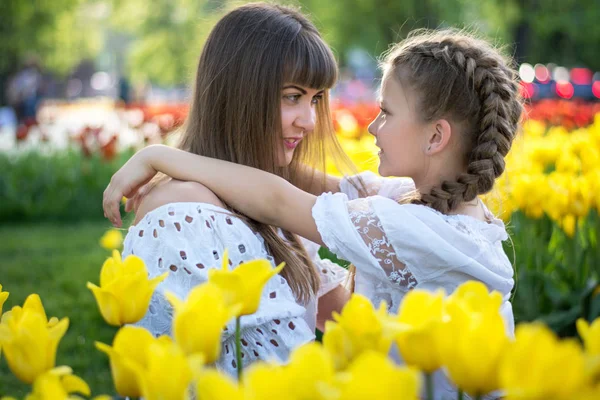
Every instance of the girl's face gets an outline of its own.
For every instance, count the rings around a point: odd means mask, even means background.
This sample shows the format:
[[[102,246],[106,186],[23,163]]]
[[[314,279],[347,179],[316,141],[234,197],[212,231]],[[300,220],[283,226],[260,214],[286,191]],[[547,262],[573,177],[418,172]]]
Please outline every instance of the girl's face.
[[[399,81],[391,75],[386,74],[382,82],[380,102],[380,112],[376,118],[368,127],[368,131],[376,137],[376,145],[381,149],[379,153],[379,173],[383,176],[395,176],[410,177],[416,181],[426,172],[428,165],[428,158],[425,153],[427,146],[427,136],[424,132],[426,124],[421,121],[416,112],[416,104],[413,93],[403,88]]]
[[[288,166],[291,162],[296,148],[303,139],[314,130],[316,122],[316,105],[323,99],[324,90],[313,89],[290,83],[286,83],[283,88],[282,92],[281,101],[282,137],[280,142],[276,146],[277,166]]]

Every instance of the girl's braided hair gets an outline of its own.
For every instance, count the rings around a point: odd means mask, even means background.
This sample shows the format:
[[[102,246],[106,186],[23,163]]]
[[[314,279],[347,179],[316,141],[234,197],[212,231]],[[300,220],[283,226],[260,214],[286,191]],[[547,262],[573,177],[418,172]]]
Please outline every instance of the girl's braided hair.
[[[501,175],[505,168],[505,159],[517,131],[522,111],[522,104],[518,88],[517,75],[510,62],[495,48],[487,42],[465,33],[452,30],[436,31],[421,30],[412,34],[405,40],[390,49],[383,62],[383,69],[386,75],[393,74],[403,85],[407,85],[417,94],[418,102],[417,109],[422,119],[427,122],[442,118],[448,118],[464,127],[461,140],[467,171],[458,175],[454,181],[445,181],[427,193],[422,193],[413,203],[427,205],[443,213],[453,210],[462,202],[470,201],[492,189],[495,179]]]

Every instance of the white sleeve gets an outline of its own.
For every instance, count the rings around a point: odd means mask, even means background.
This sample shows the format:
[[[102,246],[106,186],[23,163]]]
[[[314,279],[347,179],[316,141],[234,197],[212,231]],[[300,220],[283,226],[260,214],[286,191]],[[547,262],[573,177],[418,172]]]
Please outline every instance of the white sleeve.
[[[417,282],[410,269],[402,262],[398,258],[379,217],[371,205],[369,198],[359,199],[349,201],[346,195],[341,193],[334,194],[328,193],[318,197],[312,212],[318,230],[325,245],[339,257],[353,263],[360,272],[370,274],[380,280],[389,280],[402,289],[407,290],[416,286]]]
[[[145,261],[150,277],[158,276],[168,270],[169,275],[157,288],[152,298],[147,314],[137,325],[144,327],[156,336],[171,333],[172,308],[164,296],[165,292],[172,292],[183,300],[192,288],[208,280],[208,270],[221,267],[221,258],[225,248],[229,250],[230,266],[234,268],[243,262],[258,258],[266,258],[272,260],[266,252],[261,238],[256,236],[241,220],[231,215],[225,209],[221,212],[200,203],[175,203],[157,209],[148,214],[135,226],[130,229],[126,239],[123,254],[135,254]],[[289,286],[283,277],[276,275],[265,285],[258,310],[255,314],[241,318],[244,366],[256,360],[275,359],[284,362],[294,348],[314,339],[314,333],[303,319],[305,309],[297,303]],[[216,366],[234,376],[237,368],[233,349],[235,325],[233,319],[224,330],[222,341],[222,355]]]
[[[320,246],[317,244],[304,238],[300,238],[302,243],[311,259],[320,278],[320,287],[316,297],[321,297],[345,282],[348,274],[347,270],[327,259],[322,259],[318,253]]]
[[[346,281],[349,272],[344,268],[327,259],[321,259],[318,255],[313,261],[315,267],[320,277],[320,285],[317,297],[321,297],[333,290]]]
[[[379,176],[370,171],[366,171],[359,174],[342,178],[340,182],[340,191],[347,195],[348,199],[353,200],[361,197],[358,189],[363,183],[367,190],[367,196],[373,196],[377,195],[392,199],[398,199],[410,192],[415,190],[414,182],[409,178],[387,178]]]

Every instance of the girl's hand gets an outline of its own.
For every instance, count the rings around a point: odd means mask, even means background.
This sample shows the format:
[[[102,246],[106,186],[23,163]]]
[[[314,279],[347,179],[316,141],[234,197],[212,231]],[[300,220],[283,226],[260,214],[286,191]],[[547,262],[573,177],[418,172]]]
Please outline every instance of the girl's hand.
[[[157,173],[151,162],[154,150],[154,146],[150,146],[139,151],[131,158],[113,175],[109,184],[105,190],[103,196],[103,204],[104,216],[110,220],[114,227],[120,227],[122,223],[120,213],[120,204],[123,196],[133,200],[143,197],[143,193],[139,192]],[[125,209],[130,211],[133,205],[129,201]]]

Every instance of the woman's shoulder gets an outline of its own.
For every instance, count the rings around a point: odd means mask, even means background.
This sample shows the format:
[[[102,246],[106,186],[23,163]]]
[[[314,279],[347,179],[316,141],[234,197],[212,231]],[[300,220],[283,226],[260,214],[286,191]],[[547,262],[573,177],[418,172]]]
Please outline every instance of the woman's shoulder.
[[[168,181],[160,184],[155,187],[145,196],[137,210],[134,224],[136,224],[148,214],[165,206],[171,204],[199,203],[204,205],[217,207],[225,210],[226,206],[216,195],[205,186],[196,182],[180,181],[172,179]],[[187,207],[181,205],[178,207]]]

